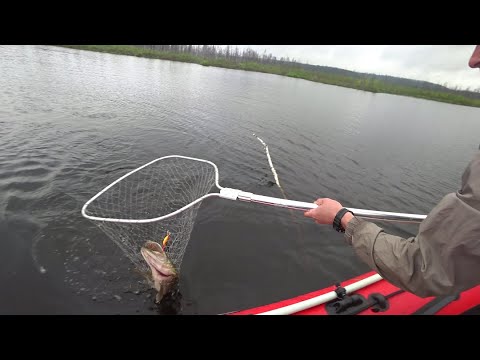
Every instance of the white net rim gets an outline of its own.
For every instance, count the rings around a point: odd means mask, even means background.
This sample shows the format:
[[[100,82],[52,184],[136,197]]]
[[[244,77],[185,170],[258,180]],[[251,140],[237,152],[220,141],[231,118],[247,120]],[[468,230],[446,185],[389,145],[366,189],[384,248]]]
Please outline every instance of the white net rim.
[[[219,197],[221,193],[213,193],[207,194],[201,197],[179,209],[166,215],[160,217],[145,219],[129,219],[107,218],[88,215],[86,212],[88,205],[116,184],[138,171],[161,160],[169,158],[179,158],[202,162],[207,163],[213,166],[215,171],[215,184],[220,191],[224,188],[219,185],[219,174],[218,167],[212,162],[208,160],[202,159],[179,155],[169,155],[167,156],[161,157],[151,161],[133,170],[122,176],[107,186],[95,195],[84,204],[81,211],[82,215],[89,220],[114,222],[123,223],[148,223],[163,220],[176,215],[198,203],[208,197]]]

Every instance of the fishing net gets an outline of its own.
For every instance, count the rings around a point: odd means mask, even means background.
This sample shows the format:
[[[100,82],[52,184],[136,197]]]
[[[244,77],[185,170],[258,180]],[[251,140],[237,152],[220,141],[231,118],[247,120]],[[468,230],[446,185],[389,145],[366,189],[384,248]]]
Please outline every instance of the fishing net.
[[[205,160],[176,156],[170,156],[155,160],[123,176],[105,188],[86,203],[82,210],[82,214],[90,219],[112,239],[132,261],[139,270],[146,271],[147,266],[140,253],[140,248],[148,239],[162,244],[166,234],[170,234],[164,249],[168,257],[179,272],[201,201],[214,185],[218,184],[218,170],[214,164]]]

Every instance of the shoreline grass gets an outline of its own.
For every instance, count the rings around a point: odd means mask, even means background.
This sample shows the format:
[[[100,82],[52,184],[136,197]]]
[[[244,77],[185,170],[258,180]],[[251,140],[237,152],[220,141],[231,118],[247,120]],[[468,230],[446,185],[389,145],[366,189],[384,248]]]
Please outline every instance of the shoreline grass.
[[[324,72],[308,70],[293,66],[278,64],[267,64],[251,61],[237,61],[220,58],[215,59],[203,57],[187,53],[179,53],[145,49],[130,45],[57,45],[59,46],[83,50],[156,59],[167,60],[190,63],[194,63],[205,66],[210,66],[256,72],[269,73],[321,83],[377,93],[383,93],[418,98],[459,105],[475,107],[480,107],[480,99],[471,98],[450,92],[445,92],[409,86],[405,86],[388,83],[379,79],[369,78],[357,78]]]

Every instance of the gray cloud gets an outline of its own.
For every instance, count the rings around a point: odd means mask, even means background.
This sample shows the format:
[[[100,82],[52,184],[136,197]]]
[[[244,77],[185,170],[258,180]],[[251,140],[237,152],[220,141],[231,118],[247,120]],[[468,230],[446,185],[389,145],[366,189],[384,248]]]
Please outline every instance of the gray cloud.
[[[480,70],[468,68],[468,61],[476,45],[237,45],[241,49],[249,47],[262,54],[264,50],[278,57],[294,57],[297,61],[317,65],[322,65],[369,73],[388,75],[428,81],[439,84],[446,84],[450,87],[455,87],[476,89],[480,88]]]

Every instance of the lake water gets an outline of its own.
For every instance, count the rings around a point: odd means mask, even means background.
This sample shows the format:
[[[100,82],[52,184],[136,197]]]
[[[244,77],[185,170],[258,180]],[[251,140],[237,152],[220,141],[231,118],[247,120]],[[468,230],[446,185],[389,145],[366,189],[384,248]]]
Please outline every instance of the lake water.
[[[132,169],[159,157],[174,154],[203,158],[218,164],[221,186],[282,198],[281,190],[272,184],[273,178],[264,149],[253,132],[267,143],[281,183],[289,199],[312,202],[319,197],[334,197],[345,206],[377,210],[426,214],[447,193],[458,189],[463,171],[480,143],[480,109],[392,95],[376,94],[274,75],[44,46],[0,46],[0,286],[0,314],[162,314],[153,303],[153,294],[122,251],[90,221],[80,216],[83,203],[105,186]],[[203,201],[183,260],[180,285],[182,314],[215,314],[267,304],[340,282],[369,270],[331,226],[319,226],[299,212],[215,198]],[[405,237],[414,235],[418,226],[381,223],[385,229]]]

